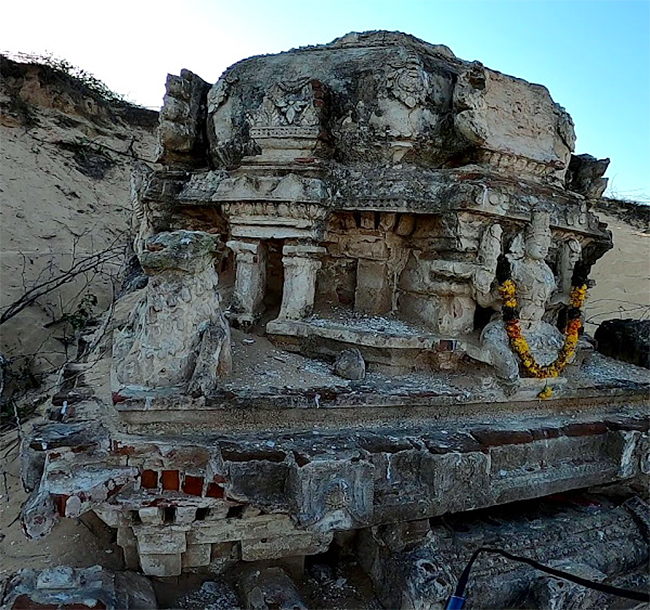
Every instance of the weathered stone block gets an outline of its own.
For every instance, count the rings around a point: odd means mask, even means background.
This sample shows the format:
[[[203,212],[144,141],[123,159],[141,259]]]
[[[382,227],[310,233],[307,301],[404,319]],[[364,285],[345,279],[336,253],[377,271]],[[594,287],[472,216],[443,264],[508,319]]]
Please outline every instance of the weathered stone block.
[[[329,460],[316,460],[301,467],[297,466],[292,470],[289,487],[300,524],[314,531],[325,531],[351,529],[369,523],[373,510],[374,478],[374,466],[366,460],[351,459],[343,461]]]
[[[190,524],[195,520],[197,511],[196,507],[192,506],[177,506],[175,510],[175,514],[174,521],[179,524]]]
[[[346,379],[355,380],[362,380],[365,378],[366,370],[365,362],[361,352],[358,348],[353,348],[344,350],[338,354],[334,366],[334,370],[337,375]]]
[[[290,608],[294,610],[306,610],[307,608],[291,579],[281,568],[277,567],[261,569],[251,569],[245,570],[240,580],[239,587],[245,602],[245,607],[251,610],[264,610],[270,608]]]
[[[159,507],[145,507],[138,510],[139,517],[143,524],[148,525],[158,525],[162,523],[164,519],[164,512],[163,508]]]
[[[392,293],[389,275],[389,268],[386,261],[378,261],[363,259],[359,259],[357,269],[357,286],[355,294],[355,310],[372,315],[384,315],[392,310]]]
[[[245,519],[227,519],[211,522],[195,522],[187,534],[188,544],[220,543],[245,539],[269,538],[269,537],[292,534],[297,531],[289,515],[275,514],[273,515],[262,515]]]
[[[423,463],[425,470],[421,477],[429,490],[435,494],[435,514],[468,510],[491,504],[490,475],[491,463],[489,455],[478,452],[470,453],[450,453],[442,455],[432,455],[424,458]]]
[[[224,502],[223,504],[216,504],[209,507],[205,516],[205,521],[216,521],[220,520],[225,519],[227,515],[230,508],[230,505]]]
[[[140,553],[140,561],[141,567],[144,574],[150,576],[167,577],[180,575],[182,570],[182,561],[180,553],[174,554],[144,554]]]
[[[96,565],[83,569],[61,566],[41,571],[22,569],[0,588],[0,604],[2,608],[105,608],[109,610],[154,609],[158,607],[152,585],[147,578],[132,572],[111,572]]]
[[[228,462],[229,474],[228,495],[235,499],[278,509],[288,508],[288,499],[286,493],[286,481],[289,471],[289,467],[287,463],[264,460],[252,460],[243,462]]]
[[[186,550],[182,555],[182,564],[183,568],[190,567],[198,567],[208,565],[211,559],[211,544],[188,544]]]
[[[299,533],[267,538],[241,540],[242,560],[247,561],[252,561],[304,555],[309,555],[326,552],[334,535],[330,532],[325,534]]]
[[[138,545],[138,549],[141,555],[148,554],[158,554],[162,555],[175,554],[185,552],[186,548],[186,536],[184,531],[178,531],[171,529],[171,526],[163,526],[159,528],[145,527],[138,527],[133,529],[136,536]]]

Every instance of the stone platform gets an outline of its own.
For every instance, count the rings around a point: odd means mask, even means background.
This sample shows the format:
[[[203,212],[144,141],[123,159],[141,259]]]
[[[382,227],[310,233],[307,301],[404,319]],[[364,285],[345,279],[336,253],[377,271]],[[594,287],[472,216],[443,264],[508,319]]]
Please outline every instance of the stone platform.
[[[59,421],[38,426],[23,452],[26,485],[34,490],[23,515],[26,532],[33,536],[45,534],[59,516],[74,517],[92,509],[117,532],[130,566],[159,577],[179,574],[181,570],[230,562],[266,560],[325,552],[337,532],[419,520],[616,482],[641,480],[650,473],[647,407],[648,384],[643,370],[598,355],[548,401],[534,398],[534,390],[524,387],[514,401],[497,386],[483,388],[474,379],[471,387],[450,376],[410,376],[388,378],[372,373],[364,381],[327,384],[329,365],[286,353],[278,367],[299,365],[305,376],[295,388],[273,388],[248,384],[243,370],[211,397],[196,398],[166,395],[113,395],[113,408],[82,399]]]

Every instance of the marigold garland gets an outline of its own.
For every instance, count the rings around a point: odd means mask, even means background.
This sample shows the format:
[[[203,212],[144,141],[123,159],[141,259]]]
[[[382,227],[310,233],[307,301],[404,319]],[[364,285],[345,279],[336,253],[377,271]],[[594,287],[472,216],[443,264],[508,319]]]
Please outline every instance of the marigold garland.
[[[587,293],[586,270],[583,265],[577,266],[573,276],[570,298],[570,306],[567,313],[568,320],[565,329],[564,343],[555,361],[547,365],[541,365],[537,363],[523,334],[520,324],[516,291],[516,285],[510,277],[509,263],[501,264],[500,275],[505,278],[499,286],[499,292],[503,302],[503,317],[512,350],[517,354],[528,374],[539,379],[552,378],[558,377],[574,356],[579,339],[579,333],[582,326],[581,317],[581,309],[585,302]],[[552,390],[548,385],[538,396],[543,399],[550,397]]]

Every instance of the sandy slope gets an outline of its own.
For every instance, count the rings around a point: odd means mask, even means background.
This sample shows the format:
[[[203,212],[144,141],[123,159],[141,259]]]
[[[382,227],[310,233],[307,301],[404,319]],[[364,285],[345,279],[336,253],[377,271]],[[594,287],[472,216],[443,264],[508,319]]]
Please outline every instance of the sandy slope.
[[[2,202],[0,213],[0,310],[15,300],[36,282],[50,278],[55,271],[68,265],[73,257],[77,259],[102,250],[115,241],[123,240],[130,220],[129,177],[132,154],[147,159],[153,158],[154,138],[152,126],[139,126],[110,115],[91,98],[75,97],[55,83],[44,84],[38,69],[30,69],[24,74],[4,79],[0,93],[0,195]],[[86,274],[76,282],[53,292],[0,327],[0,353],[10,356],[40,352],[39,366],[48,368],[57,364],[65,347],[60,340],[71,328],[60,325],[45,330],[44,325],[66,312],[74,312],[79,299],[88,293],[99,297],[98,311],[106,307],[111,292],[110,281],[98,275]],[[106,270],[115,273],[115,265]]]
[[[650,231],[644,231],[623,220],[599,211],[599,218],[606,223],[613,234],[614,247],[597,262],[592,272],[592,277],[596,282],[596,286],[590,291],[585,311],[588,332],[594,333],[597,324],[609,318],[625,318],[646,319],[650,317]]]

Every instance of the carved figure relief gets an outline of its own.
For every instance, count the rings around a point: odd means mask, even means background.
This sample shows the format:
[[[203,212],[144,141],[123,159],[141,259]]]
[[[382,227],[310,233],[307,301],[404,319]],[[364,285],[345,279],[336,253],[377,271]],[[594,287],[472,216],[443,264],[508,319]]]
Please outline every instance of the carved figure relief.
[[[388,135],[400,140],[404,138],[409,140],[414,138],[436,124],[438,118],[425,103],[431,89],[430,78],[418,57],[408,56],[402,61],[393,63],[388,66],[385,78],[384,91],[380,91],[378,98],[379,111],[372,114],[369,122],[380,130],[385,130]],[[397,163],[412,145],[403,141],[393,142],[393,160]]]
[[[395,65],[391,66],[388,73],[386,86],[393,96],[399,100],[409,108],[414,108],[416,105],[421,104],[425,101],[429,87],[429,79],[428,75],[417,58],[409,58],[404,65]]]
[[[548,214],[544,212],[535,212],[525,232],[523,257],[510,256],[510,260],[512,280],[517,288],[517,296],[519,308],[519,322],[532,352],[539,363],[544,365],[554,361],[563,345],[563,338],[557,327],[543,321],[547,304],[556,285],[555,278],[545,259],[548,255],[551,239]],[[481,335],[481,340],[487,359],[495,368],[498,375],[512,382],[519,377],[519,364],[516,354],[512,351],[504,320],[500,319],[488,323]]]

